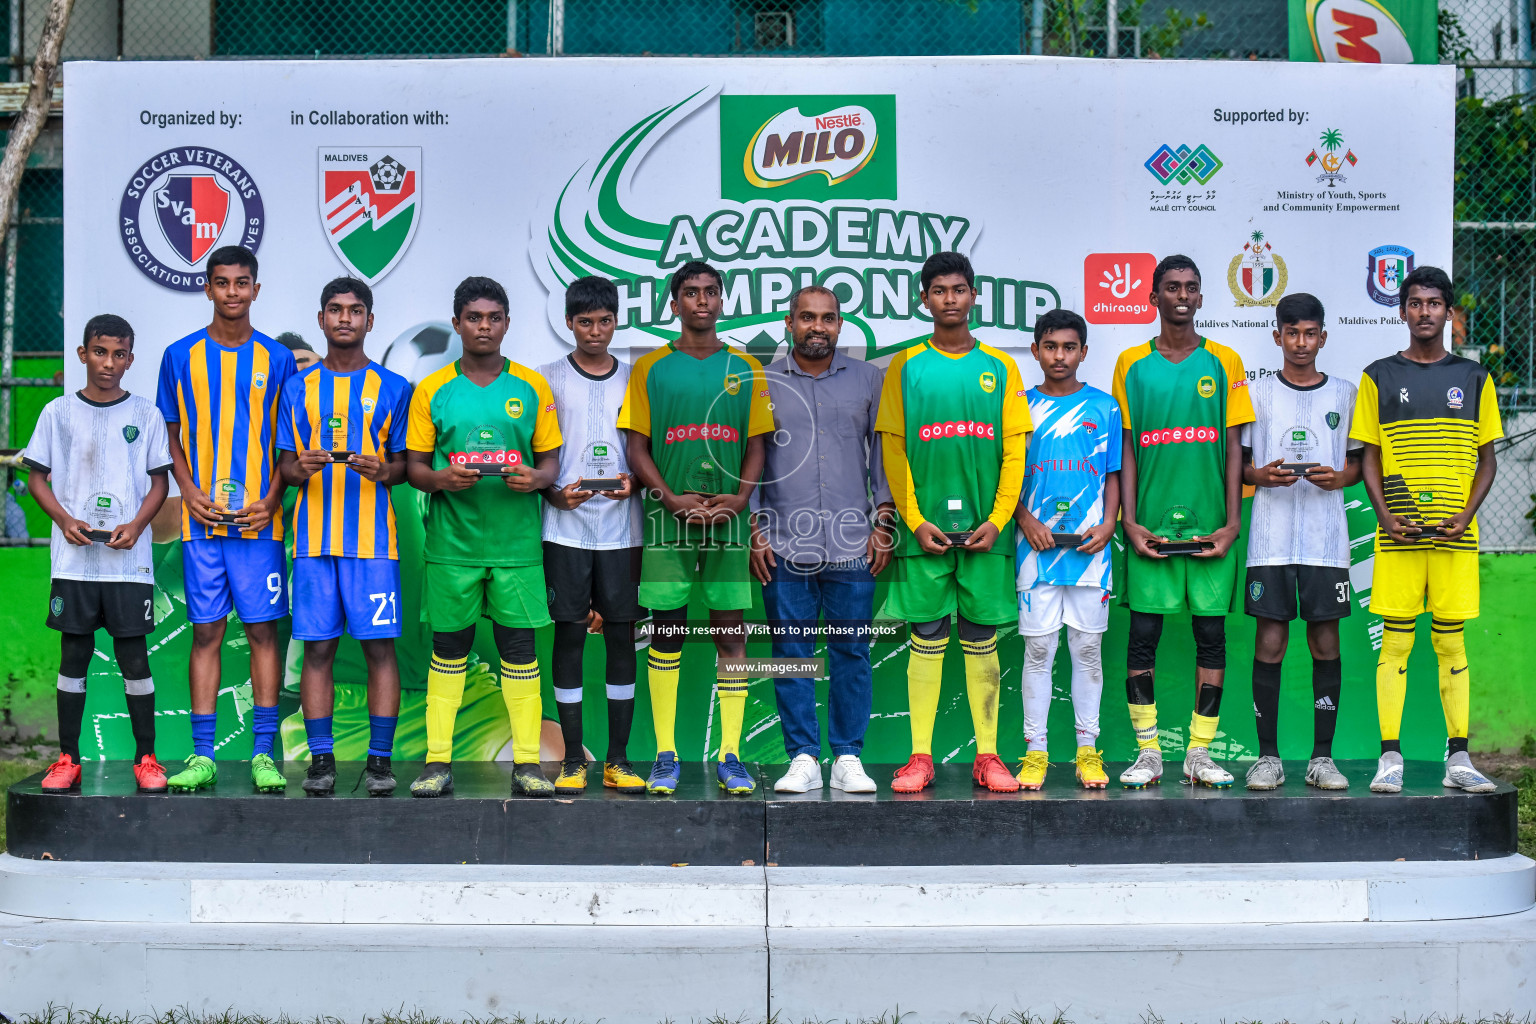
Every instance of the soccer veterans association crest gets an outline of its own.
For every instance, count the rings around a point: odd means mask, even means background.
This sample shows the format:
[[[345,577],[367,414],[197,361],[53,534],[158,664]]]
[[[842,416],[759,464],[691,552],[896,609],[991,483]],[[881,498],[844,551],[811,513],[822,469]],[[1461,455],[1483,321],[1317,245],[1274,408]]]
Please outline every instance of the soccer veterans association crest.
[[[1415,268],[1415,255],[1412,250],[1396,245],[1383,245],[1368,251],[1367,291],[1370,298],[1378,304],[1395,307],[1399,305],[1399,292],[1401,281]]]
[[[366,148],[351,147],[318,149],[319,209],[326,237],[339,259],[353,274],[373,286],[397,265],[412,241],[420,216],[422,152],[419,147]]]
[[[254,180],[238,162],[218,151],[195,147],[181,147],[162,151],[139,165],[124,190],[119,206],[119,231],[127,254],[144,275],[165,287],[184,292],[202,291],[206,280],[204,260],[215,249],[224,245],[241,245],[255,253],[263,237],[265,222],[263,201]]]

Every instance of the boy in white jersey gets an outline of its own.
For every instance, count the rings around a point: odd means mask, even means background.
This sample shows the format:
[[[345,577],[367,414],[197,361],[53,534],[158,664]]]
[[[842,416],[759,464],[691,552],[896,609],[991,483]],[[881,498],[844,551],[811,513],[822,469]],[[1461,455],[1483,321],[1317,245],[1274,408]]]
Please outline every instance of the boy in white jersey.
[[[627,744],[634,712],[636,668],[634,625],[640,615],[638,587],[642,535],[639,502],[630,499],[633,491],[624,442],[616,425],[630,376],[630,367],[607,352],[617,323],[618,293],[614,283],[596,276],[574,280],[566,292],[566,320],[576,347],[567,357],[537,368],[551,388],[564,438],[556,484],[544,492],[547,500],[543,518],[544,562],[554,628],[553,684],[566,755],[555,784],[556,792],[575,793],[585,789],[587,764],[582,733],[583,656],[590,614],[597,613],[605,640],[609,736],[602,783],[621,792],[643,793],[646,784],[627,761]]]
[[[133,361],[133,329],[123,318],[108,314],[90,319],[77,355],[86,368],[86,385],[80,391],[54,399],[43,410],[22,459],[30,467],[29,492],[54,523],[50,548],[52,581],[47,625],[62,633],[57,699],[60,758],[48,768],[40,787],[46,792],[64,792],[79,786],[81,775],[79,746],[86,698],[86,679],[98,627],[113,637],[115,658],[123,678],[130,721],[136,747],[134,774],[140,792],[165,792],[166,775],[154,756],[154,688],[147,658],[146,637],[154,628],[154,591],[149,523],[166,498],[171,461],[164,421],[151,400],[124,392],[120,380]]]
[[[1027,751],[1017,775],[1022,790],[1040,790],[1048,767],[1047,721],[1052,693],[1052,671],[1062,624],[1067,626],[1077,747],[1075,761],[1078,781],[1088,789],[1103,789],[1109,783],[1096,742],[1103,681],[1100,642],[1107,628],[1111,578],[1109,541],[1115,530],[1120,505],[1121,415],[1114,397],[1077,379],[1077,370],[1086,354],[1087,325],[1077,313],[1056,308],[1037,319],[1031,349],[1044,374],[1044,381],[1026,393],[1034,429],[1030,439],[1022,496],[1014,516],[1018,529],[1016,555],[1020,634],[1026,639],[1022,689]]]
[[[1261,376],[1250,388],[1257,421],[1242,426],[1244,482],[1255,487],[1249,527],[1245,611],[1256,620],[1253,696],[1260,756],[1246,775],[1249,790],[1273,790],[1285,780],[1277,742],[1281,669],[1292,621],[1301,614],[1313,660],[1314,746],[1305,783],[1327,790],[1344,790],[1349,784],[1330,758],[1341,687],[1339,620],[1350,614],[1349,537],[1341,488],[1361,480],[1362,443],[1348,438],[1356,392],[1352,383],[1319,372],[1315,360],[1327,341],[1322,303],[1309,293],[1284,296],[1275,309],[1278,328],[1272,334],[1285,359],[1279,373]]]

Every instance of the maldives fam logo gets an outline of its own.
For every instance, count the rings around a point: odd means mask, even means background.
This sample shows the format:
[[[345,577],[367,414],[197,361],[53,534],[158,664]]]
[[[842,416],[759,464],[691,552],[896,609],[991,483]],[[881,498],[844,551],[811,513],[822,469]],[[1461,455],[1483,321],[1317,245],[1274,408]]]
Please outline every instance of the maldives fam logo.
[[[326,236],[339,259],[355,275],[373,286],[390,272],[403,257],[412,240],[419,221],[422,155],[420,147],[396,147],[388,148],[323,148],[318,151],[319,209]]]
[[[1401,281],[1415,268],[1415,255],[1412,250],[1396,245],[1383,245],[1369,251],[1367,261],[1367,291],[1370,298],[1377,303],[1386,306],[1398,306]]]
[[[255,253],[264,235],[264,209],[260,192],[251,176],[238,162],[218,151],[196,147],[180,147],[161,152],[145,161],[131,176],[120,201],[119,230],[127,254],[144,275],[164,287],[183,292],[200,292],[207,281],[203,261],[214,249],[224,245],[241,245]]]
[[[1186,185],[1193,182],[1203,185],[1208,183],[1224,165],[1204,143],[1192,149],[1185,144],[1175,148],[1163,143],[1144,164],[1147,170],[1165,186],[1175,182]]]

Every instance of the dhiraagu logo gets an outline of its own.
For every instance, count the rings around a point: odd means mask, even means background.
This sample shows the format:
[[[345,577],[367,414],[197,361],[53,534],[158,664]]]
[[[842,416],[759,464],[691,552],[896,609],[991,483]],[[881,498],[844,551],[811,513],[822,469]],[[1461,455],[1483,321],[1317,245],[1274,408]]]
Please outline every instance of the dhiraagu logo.
[[[721,188],[724,199],[743,201],[766,198],[829,201],[840,199],[897,199],[895,97],[890,95],[756,96],[720,96]]]

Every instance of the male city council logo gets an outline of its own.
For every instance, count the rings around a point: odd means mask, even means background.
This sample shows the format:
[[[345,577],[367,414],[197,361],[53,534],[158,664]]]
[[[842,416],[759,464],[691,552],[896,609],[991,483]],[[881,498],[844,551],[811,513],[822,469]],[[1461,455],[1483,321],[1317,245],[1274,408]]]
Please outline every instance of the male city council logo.
[[[798,96],[720,96],[722,197],[744,201],[763,198],[768,190],[774,199],[896,198],[895,125],[895,97],[890,95]]]
[[[1288,276],[1285,260],[1274,251],[1261,230],[1254,230],[1241,252],[1231,258],[1228,270],[1228,285],[1237,306],[1275,306],[1285,293]]]
[[[1401,281],[1415,268],[1415,255],[1412,250],[1396,245],[1383,245],[1369,251],[1367,262],[1367,289],[1369,297],[1378,304],[1395,307],[1399,305],[1399,292]]]
[[[353,147],[318,149],[319,209],[327,240],[344,266],[373,286],[398,264],[412,241],[419,221],[422,159],[420,147]]]
[[[1359,159],[1352,149],[1345,145],[1342,133],[1336,129],[1326,129],[1320,134],[1318,146],[1311,149],[1305,159],[1306,165],[1310,168],[1320,168],[1321,172],[1316,179],[1317,184],[1325,184],[1329,188],[1334,188],[1339,183],[1348,181],[1346,177],[1341,171],[1345,162],[1352,168],[1357,165]],[[1320,147],[1323,151],[1321,155],[1317,152]]]
[[[255,253],[264,237],[265,219],[263,200],[253,178],[237,161],[219,151],[198,147],[179,147],[164,151],[143,162],[131,176],[121,197],[118,225],[126,253],[143,274],[164,287],[183,292],[200,292],[206,283],[205,258],[217,247],[239,244]]]
[[[1216,155],[1203,143],[1192,148],[1185,144],[1174,148],[1164,143],[1143,163],[1147,170],[1164,185],[1177,183],[1186,185],[1192,183],[1207,184],[1224,165]]]

